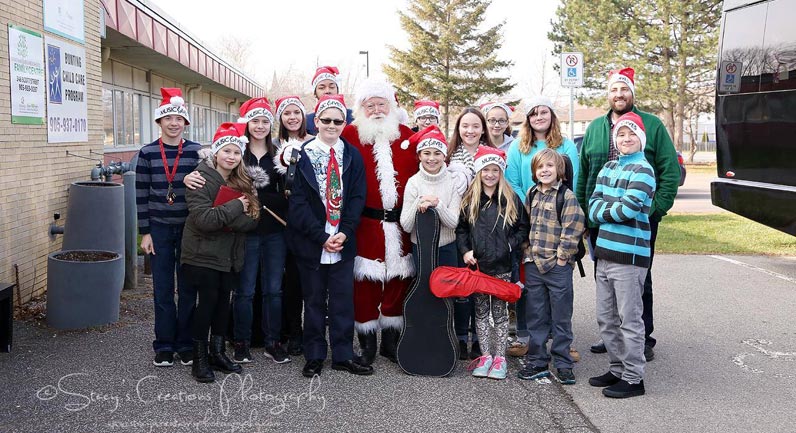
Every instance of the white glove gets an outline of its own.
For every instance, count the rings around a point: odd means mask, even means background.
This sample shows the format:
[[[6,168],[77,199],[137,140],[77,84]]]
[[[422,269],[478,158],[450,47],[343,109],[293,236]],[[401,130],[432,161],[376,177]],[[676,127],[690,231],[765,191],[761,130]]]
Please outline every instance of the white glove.
[[[297,153],[296,162],[301,158],[300,152],[302,144],[299,140],[289,140],[282,145],[278,150],[274,158],[274,163],[276,170],[282,174],[285,174],[290,163],[290,159],[294,150],[296,149],[300,151]]]
[[[450,172],[452,181],[456,190],[459,195],[463,195],[471,183],[473,178],[472,170],[471,170],[461,163],[455,162],[457,163],[451,163],[448,167],[448,171]]]

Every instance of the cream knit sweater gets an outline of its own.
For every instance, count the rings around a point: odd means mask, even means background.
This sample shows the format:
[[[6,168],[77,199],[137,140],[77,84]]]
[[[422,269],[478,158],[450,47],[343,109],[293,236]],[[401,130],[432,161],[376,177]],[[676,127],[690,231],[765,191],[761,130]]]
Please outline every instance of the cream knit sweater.
[[[444,165],[437,174],[430,174],[424,170],[421,163],[419,172],[411,177],[408,181],[404,193],[404,201],[400,217],[400,223],[403,229],[410,234],[412,243],[417,244],[416,234],[414,230],[415,216],[423,195],[436,195],[439,199],[439,203],[436,208],[441,222],[441,228],[439,246],[444,246],[455,241],[455,229],[458,223],[460,209],[461,197],[456,191],[450,174]]]

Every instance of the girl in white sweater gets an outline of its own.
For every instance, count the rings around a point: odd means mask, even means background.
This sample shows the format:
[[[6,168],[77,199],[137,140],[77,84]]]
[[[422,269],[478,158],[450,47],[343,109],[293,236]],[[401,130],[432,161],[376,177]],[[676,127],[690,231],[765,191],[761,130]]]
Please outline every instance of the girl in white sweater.
[[[408,180],[404,193],[404,201],[400,217],[400,222],[403,229],[410,234],[412,243],[413,257],[416,269],[419,267],[416,235],[414,231],[415,218],[416,212],[424,212],[431,207],[435,207],[440,220],[441,226],[438,257],[440,266],[457,266],[458,259],[455,241],[455,231],[458,221],[461,197],[457,192],[451,176],[446,167],[445,160],[448,146],[445,137],[436,125],[432,125],[414,134],[409,140],[412,144],[417,143],[417,151],[420,161],[420,170]]]

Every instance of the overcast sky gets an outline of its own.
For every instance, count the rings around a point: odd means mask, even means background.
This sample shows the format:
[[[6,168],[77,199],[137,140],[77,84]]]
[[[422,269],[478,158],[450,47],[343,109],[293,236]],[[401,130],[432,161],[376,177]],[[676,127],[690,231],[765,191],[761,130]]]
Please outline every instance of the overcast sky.
[[[400,26],[396,10],[406,10],[407,0],[359,0],[333,1],[303,0],[237,0],[225,2],[222,10],[219,0],[148,0],[164,11],[186,31],[211,46],[225,33],[250,40],[252,48],[251,66],[257,70],[254,77],[263,84],[268,84],[274,72],[283,72],[289,69],[305,71],[311,75],[317,65],[337,65],[341,70],[341,75],[351,74],[353,79],[362,79],[365,75],[365,57],[359,51],[369,51],[371,75],[382,74],[380,64],[389,62],[388,44],[407,49],[407,36]],[[557,59],[550,55],[552,45],[546,38],[559,0],[533,0],[529,1],[493,0],[486,17],[485,26],[491,26],[505,19],[500,57],[515,62],[509,73],[512,81],[517,84],[512,94],[515,98],[524,98],[540,92],[544,75],[546,96],[559,97],[559,78],[552,68]]]

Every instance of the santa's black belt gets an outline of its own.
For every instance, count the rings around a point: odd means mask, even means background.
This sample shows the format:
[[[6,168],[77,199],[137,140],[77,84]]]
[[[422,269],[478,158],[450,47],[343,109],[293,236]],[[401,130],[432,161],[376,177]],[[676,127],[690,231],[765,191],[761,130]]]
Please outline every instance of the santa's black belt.
[[[363,211],[362,216],[373,219],[380,220],[387,222],[398,222],[400,217],[401,208],[391,209],[377,209],[373,208],[365,207]]]

